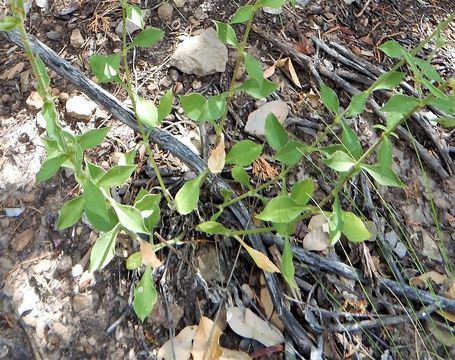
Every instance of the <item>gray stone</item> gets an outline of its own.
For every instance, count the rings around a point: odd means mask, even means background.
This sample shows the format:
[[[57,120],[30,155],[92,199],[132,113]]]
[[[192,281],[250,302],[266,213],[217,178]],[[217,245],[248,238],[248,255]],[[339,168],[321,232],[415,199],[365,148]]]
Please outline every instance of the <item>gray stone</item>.
[[[70,38],[70,45],[76,48],[81,48],[83,45],[85,41],[79,29],[77,28],[75,28],[72,32]]]
[[[278,120],[281,124],[285,121],[288,115],[288,109],[287,105],[284,101],[280,100],[276,100],[265,104],[260,107],[256,110],[249,114],[247,122],[244,129],[246,133],[261,138],[265,137],[265,122],[267,117],[270,113],[274,113]]]
[[[192,74],[200,76],[204,76],[220,72],[224,72],[226,68],[226,64],[228,60],[228,52],[227,48],[218,38],[216,31],[212,28],[208,28],[199,35],[191,37],[183,41],[177,48],[170,60],[170,65],[175,67],[186,74]]]
[[[72,96],[67,100],[66,105],[66,114],[71,117],[75,119],[85,121],[89,121],[92,115],[96,108],[96,104],[82,96]]]
[[[395,231],[390,231],[385,234],[385,239],[389,245],[391,249],[395,248],[396,245],[399,239],[398,240],[398,236]]]
[[[397,256],[401,259],[402,259],[406,256],[407,252],[407,249],[405,245],[400,241],[399,241],[396,246],[393,250]]]
[[[158,9],[158,16],[159,18],[167,23],[171,23],[173,19],[173,12],[174,8],[173,7],[170,3],[166,2],[164,2]]]

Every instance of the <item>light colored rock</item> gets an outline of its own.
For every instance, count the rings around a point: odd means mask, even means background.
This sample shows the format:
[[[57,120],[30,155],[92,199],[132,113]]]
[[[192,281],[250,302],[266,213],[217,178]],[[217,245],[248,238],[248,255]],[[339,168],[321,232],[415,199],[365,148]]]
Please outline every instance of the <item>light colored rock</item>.
[[[270,113],[274,113],[278,120],[281,124],[285,121],[288,115],[288,109],[287,105],[284,101],[280,100],[269,102],[261,106],[261,107],[249,114],[247,122],[245,126],[245,132],[251,135],[256,136],[261,138],[265,137],[265,122],[267,117]]]
[[[85,41],[79,29],[77,28],[75,28],[72,32],[70,38],[70,45],[76,48],[81,48],[83,45]]]
[[[43,103],[44,103],[43,99],[36,91],[32,91],[28,98],[27,97],[26,103],[29,107],[35,110],[39,110],[43,107]]]
[[[185,5],[186,0],[173,0],[175,5],[179,8],[182,7],[183,7],[184,3]]]
[[[400,241],[399,241],[396,246],[393,250],[397,256],[401,259],[402,259],[406,256],[407,252],[407,249],[405,245]]]
[[[66,115],[78,120],[85,121],[85,122],[89,121],[91,116],[96,108],[96,104],[82,96],[72,96],[67,100],[66,105]]]
[[[174,9],[172,5],[170,3],[166,2],[164,2],[158,9],[158,16],[159,18],[167,23],[171,23],[173,19],[173,13]]]
[[[200,76],[204,76],[220,72],[224,72],[226,68],[226,64],[228,60],[228,52],[227,48],[218,38],[216,31],[212,28],[208,28],[199,35],[191,37],[183,41],[177,48],[170,60],[170,65],[175,67],[187,74],[194,74]]]
[[[126,26],[127,34],[131,35],[132,34],[137,31],[141,29],[141,28],[134,23],[127,19],[126,22]],[[123,29],[123,21],[121,20],[118,24],[115,30],[115,32],[120,38],[122,37]]]
[[[282,13],[282,9],[281,7],[277,8],[267,7],[263,7],[263,11],[268,14],[274,15],[278,15]]]
[[[41,273],[50,270],[52,263],[51,261],[47,259],[40,260],[37,264],[32,267],[34,273]]]

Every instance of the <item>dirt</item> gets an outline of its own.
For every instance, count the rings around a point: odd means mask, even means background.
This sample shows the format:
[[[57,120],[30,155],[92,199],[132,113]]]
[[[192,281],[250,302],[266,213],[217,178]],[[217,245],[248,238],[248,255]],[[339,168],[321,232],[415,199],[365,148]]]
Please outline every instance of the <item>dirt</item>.
[[[182,218],[163,208],[163,216],[159,227],[161,236],[170,240],[186,230],[185,244],[176,253],[165,251],[159,254],[166,265],[155,274],[160,298],[150,317],[142,324],[131,311],[131,293],[138,275],[125,269],[125,259],[135,248],[127,238],[120,240],[116,258],[100,273],[90,274],[87,269],[89,251],[97,236],[83,220],[67,231],[56,231],[56,220],[61,206],[79,191],[71,173],[63,171],[43,184],[36,184],[35,176],[45,155],[41,138],[44,132],[36,110],[25,103],[35,85],[23,51],[0,38],[0,204],[0,340],[0,358],[17,359],[153,359],[160,345],[185,326],[197,324],[202,313],[211,319],[226,302],[245,299],[240,287],[247,282],[253,289],[259,289],[259,273],[243,254],[236,263],[237,248],[233,242],[215,242],[189,230],[200,221],[196,216]],[[313,1],[304,9],[286,9],[280,17],[260,13],[255,21],[258,26],[282,33],[290,42],[308,50],[308,55],[315,56],[315,49],[308,48],[309,36],[318,34],[360,51],[370,61],[380,63],[384,60],[375,46],[392,37],[407,46],[415,45],[432,31],[455,6],[451,0],[425,2],[415,1],[373,1],[362,10],[364,4],[347,6],[344,1],[322,1]],[[168,68],[166,62],[183,35],[189,35],[213,25],[212,20],[226,20],[235,12],[236,4],[222,0],[188,0],[184,8],[174,9],[174,23],[166,23],[157,17],[157,6],[146,1],[150,14],[146,23],[166,30],[166,37],[152,50],[139,50],[135,58],[140,94],[153,99],[169,87],[178,95],[197,90],[209,95],[227,90],[236,54],[230,50],[228,71],[200,79]],[[415,155],[399,141],[395,141],[395,167],[408,186],[407,193],[382,190],[373,201],[381,206],[383,200],[391,205],[399,225],[411,234],[412,246],[421,252],[428,268],[443,271],[443,260],[435,248],[437,235],[425,189],[428,180],[450,257],[454,257],[455,225],[454,221],[455,185],[453,176],[442,183],[431,171],[425,179]],[[94,1],[68,2],[54,0],[43,10],[34,3],[29,12],[29,31],[90,77],[88,59],[91,54],[115,52],[121,45],[114,31],[121,17],[117,1]],[[75,132],[81,132],[107,123],[113,128],[99,149],[88,154],[93,161],[106,167],[115,163],[117,154],[134,146],[138,139],[131,130],[99,109],[89,124],[65,118],[64,104],[68,96],[79,94],[75,87],[51,71],[52,86],[65,127]],[[281,71],[271,77],[281,85],[282,98],[291,104],[295,115],[308,118],[315,112],[306,96],[311,86],[308,77],[297,68],[303,87],[298,90]],[[254,100],[241,95],[231,104],[237,119],[229,118],[229,142],[246,136],[241,131],[247,116],[255,107]],[[158,152],[157,159],[162,169],[167,172],[166,180],[172,192],[178,189],[188,169],[168,154]],[[140,186],[157,186],[142,155],[140,166],[130,186],[117,196],[125,201],[137,192]],[[250,40],[250,51],[262,60],[265,67],[270,66],[281,54],[254,32]],[[186,124],[176,101],[173,113],[164,124],[172,133],[186,135],[195,131],[196,126]],[[258,343],[240,337],[228,330],[222,340],[224,346],[251,352],[262,349]],[[438,54],[442,74],[449,76],[455,67],[455,52],[452,45]],[[85,41],[81,49],[74,48],[69,41],[74,28],[79,28]],[[404,327],[396,336],[396,345],[409,345],[408,331],[414,335],[412,328]],[[207,219],[213,197],[207,190],[199,215]],[[353,266],[366,267],[362,252],[357,256],[353,245],[352,250]],[[290,127],[297,137],[311,141],[313,137],[298,127]],[[367,247],[373,257],[378,259],[382,256],[376,245],[368,242]],[[125,99],[124,91],[114,86],[106,86],[118,98]],[[445,134],[451,147],[455,145],[454,132]],[[6,215],[8,208],[18,209],[19,216]],[[234,279],[227,288],[227,280],[234,267]],[[272,352],[267,358],[281,358],[285,355]],[[406,258],[402,266],[412,268],[412,262]],[[300,179],[307,169],[303,168],[294,177]],[[362,133],[365,144],[370,140],[368,133]],[[319,179],[323,189],[326,180]],[[453,26],[451,42],[455,41]]]

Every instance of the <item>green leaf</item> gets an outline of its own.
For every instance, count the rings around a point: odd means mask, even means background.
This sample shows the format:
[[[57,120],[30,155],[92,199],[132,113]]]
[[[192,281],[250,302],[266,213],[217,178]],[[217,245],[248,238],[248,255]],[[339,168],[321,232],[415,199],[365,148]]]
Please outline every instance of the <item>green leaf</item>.
[[[233,179],[239,183],[247,188],[251,188],[250,180],[248,175],[246,171],[243,167],[239,166],[236,166],[232,168],[231,173]]]
[[[5,16],[1,18],[0,19],[0,31],[9,31],[14,30],[17,26],[19,22],[17,21],[19,20],[14,17],[9,16]]]
[[[455,127],[455,118],[443,117],[439,117],[441,118],[436,119],[436,122],[445,127],[450,128]]]
[[[325,106],[328,110],[335,114],[339,114],[339,101],[337,95],[335,91],[329,87],[323,84],[321,84],[321,90],[320,88],[321,96],[321,100]]]
[[[134,148],[130,150],[121,155],[118,162],[118,165],[134,165],[135,163],[135,157],[137,152],[137,148]]]
[[[343,220],[343,227],[342,232],[346,237],[349,241],[356,242],[362,242],[371,238],[371,233],[366,227],[362,220],[353,213],[351,212],[342,212]]]
[[[168,90],[161,98],[158,107],[158,123],[160,123],[165,117],[169,115],[172,109],[173,101],[173,94],[172,90]]]
[[[79,196],[65,203],[63,207],[60,209],[59,214],[57,226],[57,230],[62,230],[66,228],[70,227],[77,223],[82,215],[83,210],[85,202],[83,196]]]
[[[283,235],[291,235],[295,233],[296,229],[296,224],[298,220],[298,219],[295,220],[290,222],[284,223],[279,223],[273,222],[273,228],[278,234]]]
[[[108,188],[116,186],[121,186],[125,183],[130,179],[131,175],[136,168],[136,165],[116,165],[108,170],[99,180],[97,183],[98,186]]]
[[[399,86],[402,80],[405,78],[406,74],[402,72],[393,71],[389,71],[389,72],[383,74],[379,76],[380,77],[376,80],[375,85],[372,90],[372,91],[381,90],[391,90]]]
[[[40,169],[36,175],[36,179],[38,182],[42,182],[47,180],[54,176],[57,172],[61,166],[67,159],[67,155],[66,154],[62,154],[55,157],[46,159],[42,164]]]
[[[156,44],[164,35],[164,31],[161,30],[153,27],[148,27],[140,32],[138,35],[136,35],[131,45],[132,46],[144,48],[148,48]]]
[[[289,138],[288,134],[284,128],[278,120],[274,113],[270,113],[266,118],[265,125],[265,135],[268,143],[270,147],[276,151],[278,151],[283,147],[289,142]]]
[[[132,254],[127,258],[126,262],[126,266],[127,270],[133,270],[137,269],[141,266],[142,262],[142,259],[140,251],[139,251]]]
[[[138,318],[143,322],[151,312],[158,298],[157,292],[153,282],[151,273],[150,266],[147,266],[141,279],[137,285],[134,291],[133,309]]]
[[[112,229],[114,225],[112,220],[108,212],[106,200],[101,190],[89,179],[85,179],[83,186],[84,210],[87,217],[90,222],[95,229],[102,231],[108,231]]]
[[[137,6],[132,6],[134,5],[127,4],[126,7],[127,19],[138,27],[142,29],[144,28],[144,21],[143,17],[144,17],[142,10]]]
[[[261,86],[264,79],[263,76],[263,72],[261,63],[252,56],[246,52],[244,61],[247,74],[253,79]]]
[[[333,206],[333,210],[328,218],[329,232],[330,240],[330,244],[333,245],[340,239],[341,235],[344,225],[343,215],[338,195],[336,197]]]
[[[300,142],[296,141],[290,141],[279,150],[274,157],[274,159],[286,165],[294,165],[299,162],[304,155],[306,151],[307,147],[306,145]]]
[[[58,114],[55,105],[52,101],[45,101],[43,105],[42,114],[42,115],[46,122],[46,130],[48,135],[50,139],[54,140],[58,140],[58,126],[59,128],[58,121]]]
[[[428,80],[424,78],[423,77],[420,81],[435,97],[443,99],[447,98],[447,97],[441,90],[436,87]]]
[[[235,32],[233,28],[228,24],[222,22],[216,21],[214,21],[215,23],[216,28],[218,37],[221,42],[227,45],[229,45],[235,48],[238,48],[238,40]]]
[[[222,94],[208,97],[207,99],[201,95],[197,93],[193,93],[188,95],[180,96],[180,101],[185,113],[191,120],[198,121],[206,121],[210,122],[218,119],[222,117],[224,113],[226,104],[225,99],[225,94]]]
[[[379,46],[379,49],[391,58],[398,58],[402,56],[402,46],[398,43],[396,41],[390,40]]]
[[[295,202],[296,203],[301,206],[305,206],[309,201],[314,192],[315,188],[314,180],[310,179],[306,179],[299,182],[295,183],[292,187],[290,196]]]
[[[286,195],[283,195],[276,197],[269,201],[262,212],[255,217],[264,221],[269,221],[279,223],[285,223],[290,222],[294,220],[300,215],[304,208],[304,207],[296,203],[293,199]]]
[[[281,272],[284,278],[290,287],[296,289],[298,288],[297,284],[295,280],[295,268],[293,262],[293,255],[291,245],[288,236],[285,237],[283,252],[281,262]]]
[[[45,147],[45,149],[47,153],[48,158],[51,158],[56,156],[60,153],[60,149],[56,140],[48,138],[49,137],[44,137],[43,136],[42,141]]]
[[[255,7],[252,5],[247,5],[239,7],[233,16],[230,22],[230,24],[244,23],[248,21],[253,15],[255,11]]]
[[[392,169],[388,168],[383,168],[378,165],[362,165],[362,168],[368,172],[380,185],[387,186],[400,187],[404,187],[404,185],[399,178]]]
[[[368,98],[368,92],[362,92],[362,93],[354,95],[352,98],[350,103],[346,111],[345,116],[348,117],[352,117],[360,114],[364,112],[367,98]]]
[[[161,200],[161,196],[158,194],[151,194],[147,193],[139,199],[136,199],[135,204],[134,202],[134,207],[139,210],[144,218],[150,217],[150,216],[154,214],[158,208],[159,211],[159,205]]]
[[[86,166],[87,171],[90,179],[95,183],[106,173],[106,170],[105,170],[101,167],[95,164],[94,164],[87,160],[85,160]]]
[[[357,160],[363,155],[363,149],[358,138],[356,133],[348,126],[343,122],[342,123],[343,130],[342,133],[342,143],[349,153],[351,155]]]
[[[419,105],[419,100],[416,98],[400,94],[397,94],[390,98],[386,103],[381,109],[382,112],[389,112],[402,114],[406,114],[410,113],[416,109]]]
[[[264,78],[260,84],[254,78],[250,78],[239,87],[238,86],[238,90],[243,91],[249,95],[253,97],[258,99],[265,98],[269,96],[278,89],[278,85]]]
[[[279,8],[284,4],[286,0],[260,0],[257,6],[264,7]]]
[[[68,144],[72,152],[73,152],[72,161],[71,163],[68,159],[62,166],[71,168],[75,171],[76,177],[80,177],[82,170],[82,164],[84,159],[82,147],[77,143],[72,143],[74,144]]]
[[[101,144],[101,143],[110,129],[110,127],[103,127],[105,128],[100,128],[91,130],[81,135],[76,136],[76,140],[82,148],[84,150],[85,150],[89,148],[93,148]]]
[[[89,271],[92,272],[101,270],[108,265],[110,261],[114,258],[115,254],[115,248],[117,235],[121,226],[119,224],[111,230],[105,233],[98,238],[92,248],[90,255],[90,262]]]
[[[159,124],[158,117],[158,111],[156,107],[152,101],[142,98],[138,98],[136,105],[136,114],[138,119],[142,124],[150,129],[154,128]]]
[[[38,53],[36,56],[37,71],[43,82],[45,87],[48,88],[50,85],[50,78],[48,74],[44,63]],[[46,98],[45,94],[39,94],[44,98]]]
[[[437,71],[431,64],[431,63],[425,60],[418,58],[414,58],[414,60],[419,68],[420,68],[423,74],[428,78],[434,81],[438,82],[442,82],[443,80]]]
[[[195,178],[185,183],[182,187],[177,193],[175,197],[175,205],[178,212],[182,215],[186,215],[192,212],[196,207],[199,200],[200,188],[208,172],[204,172]]]
[[[225,227],[221,224],[215,221],[206,221],[196,226],[196,230],[202,232],[203,232],[209,235],[221,235],[228,236],[231,234],[231,230]]]
[[[405,118],[405,114],[390,112],[391,113],[386,113],[386,122],[387,124],[386,129],[389,130],[393,129]]]
[[[138,233],[150,234],[150,231],[146,227],[142,216],[140,211],[134,207],[127,205],[118,204],[118,203],[114,201],[111,203],[114,210],[117,215],[122,226],[128,230],[133,232]]]
[[[444,99],[440,98],[435,98],[430,100],[429,105],[431,105],[448,114],[452,116],[455,116],[455,95],[451,95],[453,96],[448,96]]]
[[[240,166],[249,166],[252,162],[258,158],[262,151],[263,145],[254,142],[250,140],[244,140],[235,144],[227,154],[225,161],[226,164],[234,164]]]
[[[350,171],[352,167],[356,165],[356,163],[349,155],[342,151],[335,151],[335,153],[323,162],[327,165],[327,166],[339,172],[345,172]]]
[[[378,158],[379,166],[384,169],[387,169],[391,167],[392,163],[392,145],[389,138],[387,137],[385,138],[384,138],[380,145],[378,152]]]
[[[422,75],[416,64],[415,59],[415,57],[410,54],[406,49],[402,48],[402,52],[405,59],[408,65],[411,69],[411,70],[419,81],[422,77]]]
[[[89,59],[89,63],[92,71],[95,75],[100,83],[106,83],[116,81],[120,81],[119,72],[121,58],[121,54],[119,52],[118,54],[106,55],[92,55]]]

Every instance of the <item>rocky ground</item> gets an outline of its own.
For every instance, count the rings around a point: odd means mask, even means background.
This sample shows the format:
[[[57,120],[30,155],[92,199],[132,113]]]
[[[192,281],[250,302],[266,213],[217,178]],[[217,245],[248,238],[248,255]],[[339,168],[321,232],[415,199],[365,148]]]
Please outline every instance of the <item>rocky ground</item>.
[[[0,36],[0,217],[0,359],[153,359],[161,346],[184,327],[198,324],[201,314],[211,319],[228,303],[251,304],[270,314],[270,298],[258,271],[243,254],[239,257],[234,243],[221,243],[194,233],[188,236],[177,255],[166,251],[159,254],[165,265],[156,272],[160,297],[151,315],[142,324],[131,311],[131,295],[138,274],[125,270],[125,259],[133,250],[128,238],[120,239],[115,260],[101,273],[90,274],[87,268],[90,248],[98,235],[83,221],[67,231],[55,231],[58,209],[78,191],[71,173],[63,171],[45,184],[36,184],[35,175],[45,154],[40,136],[45,132],[40,111],[43,102],[35,92],[31,70],[22,51]],[[290,43],[299,52],[322,61],[333,72],[339,68],[337,60],[319,53],[310,39],[315,35],[342,44],[369,61],[387,67],[377,48],[385,39],[394,38],[409,46],[416,44],[431,32],[455,6],[452,1],[337,1],[300,1],[297,8],[286,7],[281,14],[262,12],[257,16],[248,51],[260,59],[270,79],[281,85],[277,98],[255,101],[245,95],[234,99],[228,121],[227,144],[243,138],[261,136],[265,115],[270,107],[297,137],[311,141],[324,124],[317,116],[323,109],[311,86],[310,76],[295,64],[295,74],[283,54],[260,34],[266,31]],[[133,60],[139,93],[146,98],[157,99],[169,88],[179,95],[195,91],[208,95],[227,90],[236,55],[217,40],[212,20],[228,20],[238,6],[234,2],[219,0],[175,0],[171,2],[130,1],[147,10],[147,24],[166,30],[165,38],[153,49],[138,51]],[[425,184],[430,187],[449,257],[454,258],[455,224],[455,178],[442,179],[428,170],[428,179],[422,174],[415,154],[401,141],[397,141],[394,149],[395,167],[407,184],[406,192],[380,190],[379,194],[391,207],[399,223],[413,236],[405,238],[391,227],[385,231],[386,241],[411,278],[418,273],[412,260],[415,250],[426,268],[445,273]],[[108,53],[120,49],[121,15],[118,1],[28,0],[28,31],[90,77],[88,57],[97,53]],[[64,78],[51,71],[52,87],[64,126],[77,134],[106,124],[113,127],[100,148],[87,154],[93,161],[106,168],[118,161],[119,154],[135,146],[139,140],[135,133],[89,99]],[[189,122],[176,99],[172,112],[161,125],[203,158],[213,137],[212,131]],[[283,348],[265,347],[226,326],[221,342],[224,347],[244,351],[256,358],[284,358]],[[157,149],[157,161],[172,192],[191,174],[179,160]],[[156,186],[142,147],[139,151],[139,168],[129,186],[118,190],[118,197],[125,202],[142,186]],[[375,265],[380,274],[388,271],[374,243],[367,243],[362,251],[347,245],[353,265],[365,269]],[[189,230],[199,219],[179,218],[164,209],[160,233],[166,239],[175,237],[182,230]],[[444,76],[453,76],[455,31],[452,24],[446,35],[452,44],[438,54],[437,68]],[[412,358],[416,353],[406,347],[417,332],[409,325],[386,338]],[[252,170],[257,181],[272,176],[277,171],[266,162]],[[332,351],[333,358],[351,358],[370,353],[359,345],[360,349]],[[359,123],[357,129],[364,146],[371,143],[373,134],[367,124]],[[439,129],[439,134],[453,150],[455,144],[454,133]],[[326,342],[339,349],[348,344],[335,335]],[[122,100],[126,99],[123,90],[112,85],[105,88]],[[296,237],[300,245],[309,231],[305,223]],[[298,180],[312,169],[305,164],[293,177]],[[353,284],[343,279],[334,288],[336,292]],[[361,313],[359,302],[347,297],[345,301]],[[310,288],[319,284],[305,273]],[[209,205],[212,198],[208,190],[203,201]],[[279,329],[282,324],[272,317],[272,321]],[[382,207],[380,196],[373,201]],[[420,136],[423,145],[431,143]],[[345,256],[330,254],[343,260]]]

